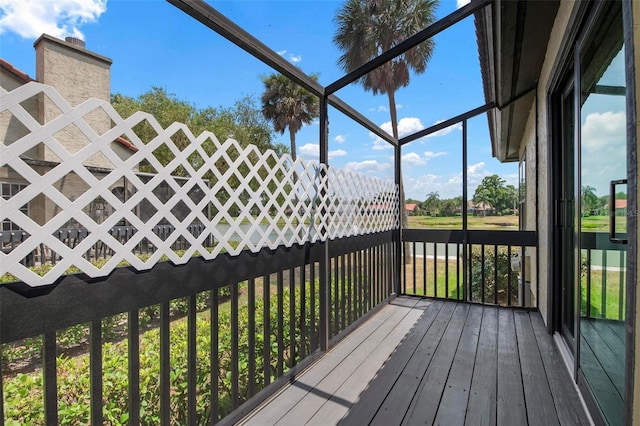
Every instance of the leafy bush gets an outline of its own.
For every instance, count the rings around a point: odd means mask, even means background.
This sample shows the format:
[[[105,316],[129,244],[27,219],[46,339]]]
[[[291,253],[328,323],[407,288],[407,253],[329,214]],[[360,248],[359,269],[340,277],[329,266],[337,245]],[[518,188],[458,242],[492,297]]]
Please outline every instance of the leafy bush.
[[[273,294],[268,309],[271,325],[268,343],[263,340],[264,313],[263,299],[257,298],[255,305],[255,377],[249,377],[248,333],[250,329],[248,305],[242,302],[238,310],[238,386],[240,403],[249,398],[249,381],[253,380],[256,393],[264,387],[263,364],[263,350],[265,343],[270,349],[270,382],[278,375],[278,297]],[[60,355],[57,361],[59,420],[60,425],[89,423],[90,417],[89,354],[72,357]],[[126,424],[128,420],[128,340],[103,343],[103,412],[107,424]],[[4,378],[5,420],[6,425],[31,424],[44,424],[43,385],[41,370],[29,373],[20,373]],[[160,423],[160,333],[157,327],[140,334],[140,416],[142,424],[154,425]],[[170,336],[170,406],[171,424],[187,424],[187,320],[179,319],[171,323]],[[206,424],[211,413],[210,401],[211,383],[210,350],[211,346],[210,317],[207,310],[196,317],[197,338],[197,356],[196,405],[198,424]],[[310,284],[306,284],[305,320],[299,319],[300,305],[299,286],[295,293],[295,325],[290,324],[289,306],[291,294],[287,288],[282,294],[284,308],[282,338],[285,343],[282,368],[283,372],[300,360],[302,328],[308,337],[313,327],[317,337],[317,324],[312,324]],[[232,380],[231,313],[227,306],[220,305],[218,319],[218,382],[219,414],[222,418],[232,411]],[[83,325],[73,328],[68,341],[85,339],[87,335]],[[172,310],[182,312],[184,300],[171,302]],[[206,293],[198,295],[198,305],[203,308],[209,299]],[[293,331],[297,345],[293,354],[288,346]],[[307,339],[304,350],[305,355],[311,352],[311,342]],[[122,318],[110,320],[118,325]],[[151,315],[141,310],[141,317]],[[318,318],[318,302],[314,314]],[[316,284],[316,300],[318,296]]]
[[[474,246],[471,251],[471,269],[472,301],[477,302],[482,302],[482,288],[484,285],[484,301],[490,303],[495,300],[495,295],[497,291],[498,304],[507,305],[509,292],[511,296],[511,304],[517,304],[518,292],[518,273],[512,271],[509,278],[509,271],[511,267],[509,254],[506,247],[498,246],[497,253],[495,257],[495,251],[493,246],[489,247],[485,246],[485,252],[484,263],[482,259],[482,251],[480,247]],[[482,278],[482,272],[484,268],[484,282]],[[497,267],[497,282],[495,272]]]

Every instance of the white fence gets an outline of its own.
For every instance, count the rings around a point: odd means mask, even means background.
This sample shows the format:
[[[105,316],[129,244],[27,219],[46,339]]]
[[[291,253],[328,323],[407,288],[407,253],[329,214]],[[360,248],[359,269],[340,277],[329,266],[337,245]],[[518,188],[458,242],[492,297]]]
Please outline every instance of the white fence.
[[[195,137],[185,124],[175,123],[164,130],[151,115],[139,111],[125,120],[107,102],[90,99],[73,108],[52,87],[32,82],[10,92],[0,89],[0,116],[3,127],[18,120],[25,134],[13,142],[6,137],[0,147],[0,177],[18,185],[22,190],[8,199],[0,199],[0,219],[21,229],[29,237],[10,250],[5,246],[0,254],[0,275],[9,274],[31,286],[50,285],[74,266],[90,277],[106,276],[123,261],[137,270],[147,270],[166,257],[175,264],[185,264],[194,254],[210,260],[222,253],[236,255],[245,249],[256,252],[265,247],[274,248],[396,229],[398,225],[398,189],[394,183],[298,159],[294,163],[289,155],[277,156],[274,151],[261,152],[254,146],[241,147],[233,138],[221,142],[209,131]],[[44,247],[62,258],[42,276],[24,265],[21,260]],[[35,97],[41,102],[53,102],[60,111],[58,116],[41,125],[22,105]],[[88,235],[72,249],[56,236],[56,231],[70,223],[87,230]],[[99,267],[82,256],[98,243],[106,245],[114,254]],[[103,134],[96,134],[86,116],[108,114],[114,126]],[[113,237],[108,230],[125,221],[137,231],[124,243]],[[89,141],[79,149],[71,149],[59,136],[69,129]],[[135,126],[146,121],[158,135],[145,145],[135,133]],[[109,215],[98,221],[89,211],[96,199],[109,208]],[[164,144],[172,151],[173,158],[164,166],[153,153]],[[71,197],[59,183],[70,176],[82,182]],[[156,248],[148,258],[140,258],[135,249],[145,239]],[[151,230],[159,224],[170,224],[174,231],[164,240]],[[113,167],[96,174],[96,167],[86,166],[98,157],[105,159]],[[48,150],[60,161],[46,164],[32,155]],[[186,135],[191,142],[181,151],[171,139],[178,134]],[[143,180],[136,171],[146,162],[157,172]],[[126,156],[115,141],[121,136],[135,147]],[[171,247],[177,239],[186,239],[188,248],[179,253]],[[112,188],[126,181],[126,197],[118,196]],[[196,236],[188,228],[195,223],[207,229]],[[202,146],[205,142],[216,145],[210,156]],[[164,198],[157,195],[159,187],[170,188]],[[180,167],[189,179],[172,175]],[[141,204],[154,214],[139,215]],[[228,164],[227,170],[219,170],[216,164]],[[35,211],[46,212],[37,219]],[[45,202],[54,208],[42,206]]]

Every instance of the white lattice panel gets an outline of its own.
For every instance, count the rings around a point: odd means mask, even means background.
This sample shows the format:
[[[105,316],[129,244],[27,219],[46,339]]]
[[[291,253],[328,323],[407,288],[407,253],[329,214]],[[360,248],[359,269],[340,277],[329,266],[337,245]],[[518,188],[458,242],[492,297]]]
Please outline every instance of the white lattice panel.
[[[165,256],[175,264],[184,264],[197,253],[206,259],[212,259],[224,251],[234,256],[244,250],[258,251],[264,247],[289,246],[393,229],[398,226],[398,198],[396,184],[384,181],[299,160],[294,163],[289,155],[277,156],[274,151],[261,152],[254,146],[242,147],[232,138],[221,143],[210,131],[195,137],[184,124],[175,123],[164,130],[151,115],[139,111],[124,121],[107,102],[91,99],[73,108],[51,87],[32,82],[13,91],[0,93],[0,114],[9,115],[24,126],[26,135],[11,144],[4,140],[0,147],[0,167],[27,186],[9,200],[0,199],[0,219],[12,221],[30,236],[13,250],[0,253],[0,276],[8,272],[31,286],[52,284],[73,265],[91,277],[106,276],[124,260],[138,270],[148,270]],[[42,126],[20,105],[34,96],[45,96],[59,108],[60,115]],[[21,260],[41,247],[45,247],[63,257],[42,277],[21,264]],[[40,224],[20,210],[22,206],[35,204],[44,197],[56,207],[56,214]],[[56,231],[73,221],[89,233],[76,247],[70,248],[56,236]],[[44,146],[60,159],[59,165],[39,169],[26,159],[26,152]],[[72,153],[55,137],[61,131],[73,125],[90,143]],[[99,268],[83,257],[97,242],[107,246],[115,253]],[[97,111],[108,114],[114,124],[111,130],[99,135],[88,124],[86,116]],[[99,223],[87,213],[87,207],[97,199],[109,206],[112,213]],[[124,220],[138,231],[123,243],[112,236],[108,231]],[[138,149],[128,157],[121,158],[113,148],[115,139],[124,136]],[[83,191],[71,197],[57,184],[70,176],[82,183]],[[142,122],[148,123],[158,135],[149,142],[144,144],[133,129]],[[84,166],[98,155],[114,166],[102,174]],[[110,190],[124,178],[133,189],[125,201]],[[143,261],[135,250],[145,238],[155,247],[153,254]],[[175,156],[164,166],[153,153],[164,144]],[[174,231],[164,240],[152,230],[159,224],[172,225]],[[157,173],[144,178],[137,172],[139,164],[148,162]],[[172,141],[178,134],[187,136],[189,143],[182,151]],[[187,241],[187,249],[179,254],[171,247],[179,238]],[[193,224],[203,225],[205,231],[196,236],[188,229]],[[138,214],[143,203],[154,213],[144,218]],[[216,146],[210,156],[204,148],[204,142]],[[157,188],[165,188],[168,195],[160,198]],[[188,178],[173,175],[181,167]],[[218,170],[219,163],[227,165],[226,170]]]

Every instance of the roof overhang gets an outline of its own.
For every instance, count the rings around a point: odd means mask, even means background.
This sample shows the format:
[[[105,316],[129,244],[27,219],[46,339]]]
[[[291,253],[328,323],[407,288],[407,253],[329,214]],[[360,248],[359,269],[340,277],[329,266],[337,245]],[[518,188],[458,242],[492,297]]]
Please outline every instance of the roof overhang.
[[[475,18],[478,46],[486,102],[495,102],[496,108],[488,111],[489,129],[491,136],[493,156],[502,162],[517,161],[528,118],[535,99],[536,87],[544,60],[550,35],[559,6],[559,0],[495,0],[492,6],[484,8],[475,14]]]

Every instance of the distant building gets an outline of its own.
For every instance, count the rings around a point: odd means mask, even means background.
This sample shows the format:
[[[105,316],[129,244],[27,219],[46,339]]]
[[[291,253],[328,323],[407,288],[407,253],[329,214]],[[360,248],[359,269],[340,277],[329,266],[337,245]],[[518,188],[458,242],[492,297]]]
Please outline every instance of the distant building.
[[[488,214],[490,215],[495,214],[495,210],[489,203],[483,202],[475,203],[470,200],[467,205],[467,210],[468,214],[485,216]]]
[[[36,78],[32,79],[28,74],[16,68],[9,62],[0,58],[0,87],[9,92],[33,81],[53,86],[73,108],[91,97],[110,102],[110,68],[113,60],[86,49],[84,41],[69,37],[64,41],[45,34],[34,42],[36,57]],[[40,94],[22,104],[23,108],[40,124],[48,123],[60,115],[61,111],[47,96]],[[21,156],[24,161],[41,174],[60,163],[58,156],[43,143]],[[0,114],[0,137],[6,145],[10,145],[31,132],[7,110]],[[60,208],[41,194],[25,206],[23,212],[38,223],[43,224],[56,215]],[[75,153],[90,142],[77,126],[70,125],[55,134],[55,139],[71,153]],[[3,166],[0,170],[0,185],[3,198],[8,199],[26,187],[26,181],[14,170]],[[87,191],[88,184],[71,172],[57,183],[57,189],[71,200]],[[112,125],[110,117],[100,109],[85,115],[84,120],[99,136],[109,130]],[[96,175],[108,173],[115,166],[100,152],[85,162],[85,166]],[[120,158],[126,159],[137,150],[133,144],[120,136],[114,142],[112,148]],[[91,218],[100,222],[109,208],[102,200],[96,200],[85,209]],[[127,196],[126,182],[120,181],[113,185],[112,192],[122,199]],[[9,221],[3,221],[2,231],[16,230],[17,226]]]

